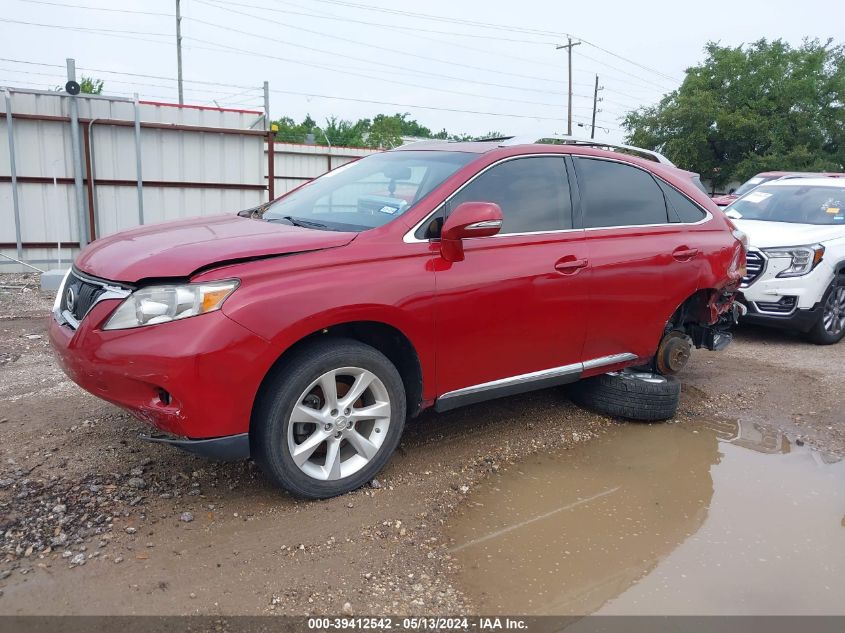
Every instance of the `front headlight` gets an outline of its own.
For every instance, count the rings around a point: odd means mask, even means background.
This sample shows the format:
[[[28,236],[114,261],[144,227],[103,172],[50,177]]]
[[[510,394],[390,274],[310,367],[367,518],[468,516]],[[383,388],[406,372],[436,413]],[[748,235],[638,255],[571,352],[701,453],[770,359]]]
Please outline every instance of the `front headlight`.
[[[227,280],[218,282],[152,286],[138,289],[123,301],[104,326],[105,330],[127,329],[163,323],[195,316],[220,309],[224,301],[239,285],[239,280]]]
[[[817,264],[821,262],[825,251],[824,245],[816,244],[817,245],[805,246],[776,248],[762,249],[768,258],[772,259],[781,258],[789,258],[791,262],[789,267],[778,273],[777,277],[795,277],[805,275],[814,269]]]

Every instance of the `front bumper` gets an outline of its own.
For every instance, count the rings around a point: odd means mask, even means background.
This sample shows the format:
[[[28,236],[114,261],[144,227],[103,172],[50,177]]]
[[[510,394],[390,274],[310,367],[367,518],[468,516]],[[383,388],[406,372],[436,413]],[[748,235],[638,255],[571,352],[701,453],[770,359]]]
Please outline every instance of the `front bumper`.
[[[760,312],[755,303],[749,301],[739,294],[738,300],[744,304],[749,311],[739,319],[741,324],[748,324],[761,325],[783,329],[792,330],[807,333],[821,317],[822,308],[820,304],[808,309],[797,308],[787,314],[777,314]]]
[[[178,321],[133,329],[105,331],[99,328],[120,302],[114,299],[96,303],[75,330],[50,316],[49,336],[59,362],[66,374],[82,388],[103,399],[122,407],[161,431],[192,440],[227,437],[248,433],[252,404],[266,370],[262,358],[267,349],[267,342],[218,311]]]

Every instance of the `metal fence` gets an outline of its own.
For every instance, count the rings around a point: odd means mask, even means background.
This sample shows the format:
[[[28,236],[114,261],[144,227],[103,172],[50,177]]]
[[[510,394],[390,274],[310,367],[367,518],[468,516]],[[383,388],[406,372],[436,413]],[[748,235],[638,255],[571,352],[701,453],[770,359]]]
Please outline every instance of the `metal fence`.
[[[0,150],[0,254],[46,269],[66,266],[80,248],[92,240],[135,226],[193,216],[233,212],[276,197],[323,173],[376,150],[353,148],[335,148],[275,143],[266,128],[264,112],[199,106],[183,106],[117,97],[0,88],[0,137],[8,143],[7,151]],[[0,271],[22,271],[25,267],[8,259],[0,257]]]

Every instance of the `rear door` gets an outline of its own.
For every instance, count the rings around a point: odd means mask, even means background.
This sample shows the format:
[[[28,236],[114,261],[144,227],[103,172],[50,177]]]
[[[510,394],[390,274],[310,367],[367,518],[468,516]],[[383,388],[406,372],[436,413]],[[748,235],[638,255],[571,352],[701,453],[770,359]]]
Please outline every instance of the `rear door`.
[[[588,257],[590,261],[590,312],[584,348],[585,362],[625,353],[647,358],[654,353],[666,323],[680,304],[698,289],[699,267],[703,259],[692,232],[688,232],[672,206],[668,204],[660,183],[646,170],[625,162],[596,158],[574,157],[581,204],[581,224],[584,228]]]
[[[439,395],[475,387],[494,381],[505,381],[481,390],[507,388],[511,385],[534,385],[545,377],[553,379],[577,374],[586,327],[587,264],[583,230],[573,228],[571,194],[564,156],[540,156],[511,158],[485,169],[444,204],[444,214],[466,200],[493,202],[500,206],[505,217],[500,235],[464,240],[465,260],[451,263],[443,262],[436,274],[437,385]],[[528,375],[545,371],[541,376]]]

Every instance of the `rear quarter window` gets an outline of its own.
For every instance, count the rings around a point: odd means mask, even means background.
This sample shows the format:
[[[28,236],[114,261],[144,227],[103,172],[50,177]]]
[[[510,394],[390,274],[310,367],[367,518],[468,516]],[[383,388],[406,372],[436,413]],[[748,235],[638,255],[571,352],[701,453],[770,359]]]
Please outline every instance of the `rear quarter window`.
[[[680,222],[685,223],[695,223],[703,220],[706,216],[706,212],[688,198],[666,183],[658,181],[667,201],[671,215],[673,210]]]

